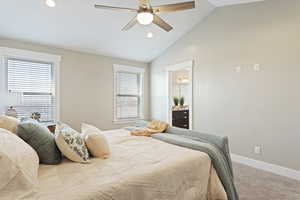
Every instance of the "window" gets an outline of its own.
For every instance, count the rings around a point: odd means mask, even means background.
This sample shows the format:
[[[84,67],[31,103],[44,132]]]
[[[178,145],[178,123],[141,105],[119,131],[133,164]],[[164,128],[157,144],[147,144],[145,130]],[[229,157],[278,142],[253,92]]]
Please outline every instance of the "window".
[[[55,79],[54,64],[52,63],[32,61],[23,59],[9,58],[6,59],[7,69],[7,76],[8,92],[13,93],[22,93],[22,101],[20,105],[15,106],[19,118],[26,118],[30,117],[33,112],[39,112],[41,116],[40,122],[54,122],[56,119],[56,112]]]
[[[114,65],[115,94],[114,101],[114,121],[119,122],[126,121],[124,122],[133,121],[143,118],[143,82],[144,69],[140,68],[123,66],[119,65]]]

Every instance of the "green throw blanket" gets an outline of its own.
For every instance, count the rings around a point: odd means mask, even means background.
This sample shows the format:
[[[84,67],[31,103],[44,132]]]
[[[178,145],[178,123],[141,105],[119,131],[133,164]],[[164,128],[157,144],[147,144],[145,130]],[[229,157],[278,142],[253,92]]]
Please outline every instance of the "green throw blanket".
[[[234,183],[233,174],[231,165],[231,161],[226,157],[221,149],[216,145],[202,138],[197,137],[193,136],[182,135],[169,133],[160,133],[152,135],[153,138],[169,143],[180,146],[207,153],[210,157],[212,161],[214,167],[220,179],[227,194],[228,200],[239,200],[239,199]]]

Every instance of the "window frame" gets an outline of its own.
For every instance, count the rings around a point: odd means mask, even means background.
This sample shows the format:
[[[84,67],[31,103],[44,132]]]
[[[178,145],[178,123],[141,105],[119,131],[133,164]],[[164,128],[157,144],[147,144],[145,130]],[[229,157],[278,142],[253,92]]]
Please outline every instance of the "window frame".
[[[113,66],[113,77],[114,81],[113,88],[114,91],[113,96],[113,123],[118,124],[129,123],[136,122],[136,121],[144,119],[144,94],[145,96],[144,88],[145,78],[144,73],[145,75],[145,70],[144,68],[115,64]],[[140,81],[139,88],[139,95],[119,95],[117,92],[117,73],[120,72],[131,73],[139,75],[139,83]],[[117,102],[118,96],[123,96],[128,97],[132,96],[134,97],[138,97],[139,106],[138,107],[138,117],[136,118],[132,118],[118,119],[117,116]]]
[[[27,61],[32,62],[48,63],[52,64],[53,70],[52,74],[53,80],[55,83],[55,89],[54,93],[56,101],[56,106],[54,123],[55,122],[60,120],[60,87],[59,76],[60,78],[59,70],[60,72],[60,66],[61,56],[57,55],[43,53],[25,50],[9,48],[4,47],[0,47],[0,67],[5,70],[2,70],[5,72],[4,79],[5,91],[7,94],[9,93],[8,88],[8,69],[7,60],[10,59],[15,59]]]

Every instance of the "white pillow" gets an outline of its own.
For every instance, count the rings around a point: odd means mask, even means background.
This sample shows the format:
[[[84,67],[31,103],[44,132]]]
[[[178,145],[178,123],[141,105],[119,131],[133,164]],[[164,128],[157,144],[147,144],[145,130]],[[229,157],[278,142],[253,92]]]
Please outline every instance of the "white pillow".
[[[110,152],[109,145],[105,136],[99,129],[93,126],[88,124],[82,123],[81,128],[83,137],[88,148],[88,149],[92,156],[106,159],[107,158],[109,157]]]
[[[69,126],[65,124],[61,123],[58,122],[56,126],[55,135],[55,140],[58,147],[61,152],[69,159],[75,162],[86,163],[90,162],[89,161],[89,154],[86,146],[84,140],[78,132],[74,130]]]
[[[11,132],[16,134],[17,130],[17,127],[20,122],[19,120],[13,117],[3,115],[1,116],[0,117],[0,128],[2,128],[7,130]]]
[[[38,177],[39,159],[37,153],[27,144],[20,138],[14,134],[4,129],[0,129],[0,193],[0,199],[36,199],[38,188]]]

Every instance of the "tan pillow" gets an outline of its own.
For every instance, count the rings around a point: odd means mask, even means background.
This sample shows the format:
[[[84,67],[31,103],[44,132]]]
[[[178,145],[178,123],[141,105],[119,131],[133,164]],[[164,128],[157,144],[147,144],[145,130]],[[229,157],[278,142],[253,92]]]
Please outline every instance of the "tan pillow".
[[[107,158],[109,157],[110,152],[109,145],[105,136],[99,129],[91,125],[83,123],[81,127],[82,133],[86,144],[92,156],[106,159]]]
[[[0,117],[0,128],[6,129],[7,130],[11,132],[16,134],[17,130],[17,126],[19,125],[20,121],[17,119],[13,117],[3,115],[1,116]]]
[[[0,193],[0,199],[36,199],[38,188],[38,175],[39,159],[37,153],[27,144],[23,140],[17,136],[6,130],[0,128]]]
[[[55,140],[56,144],[61,152],[69,159],[75,162],[85,163],[89,163],[89,154],[83,138],[82,137],[78,132],[74,130],[69,126],[65,124],[58,122],[56,126],[55,135]]]
[[[81,125],[81,133],[84,139],[86,135],[86,134],[92,132],[101,132],[103,131],[94,126],[89,124],[83,123]]]

